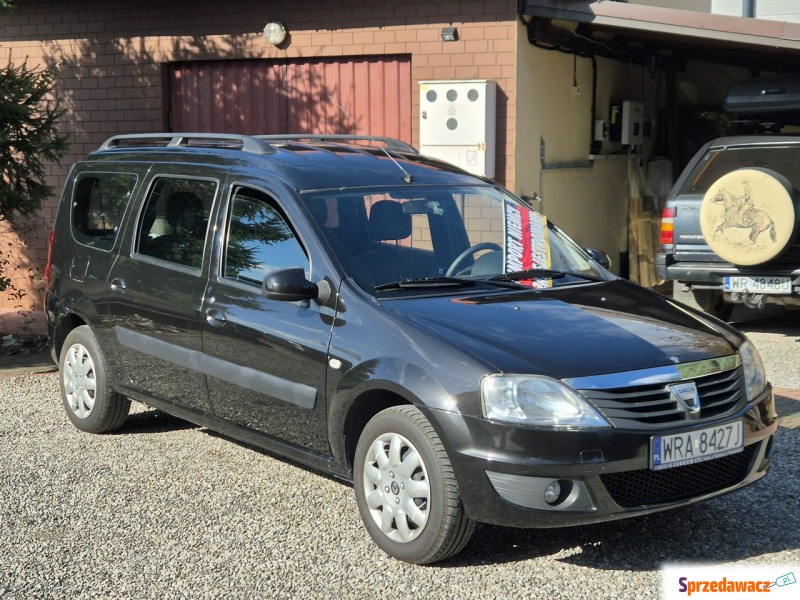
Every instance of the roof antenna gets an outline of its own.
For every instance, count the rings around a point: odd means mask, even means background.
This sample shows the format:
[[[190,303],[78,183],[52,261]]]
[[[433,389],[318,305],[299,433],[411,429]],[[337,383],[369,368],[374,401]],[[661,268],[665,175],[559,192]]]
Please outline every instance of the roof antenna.
[[[370,139],[375,145],[383,151],[386,155],[397,167],[403,174],[405,183],[409,184],[413,182],[413,177],[388,151],[386,147],[378,143],[378,142],[372,135],[368,134],[362,134],[366,138]],[[329,99],[331,100],[348,119],[358,126],[358,124],[356,120],[352,118],[339,102],[330,94],[328,94]]]

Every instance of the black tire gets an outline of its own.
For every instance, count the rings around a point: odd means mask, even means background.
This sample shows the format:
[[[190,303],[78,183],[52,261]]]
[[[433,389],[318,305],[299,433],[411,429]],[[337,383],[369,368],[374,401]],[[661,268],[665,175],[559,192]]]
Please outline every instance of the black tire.
[[[702,310],[724,321],[729,321],[732,315],[734,304],[725,302],[722,296],[722,293],[716,290],[702,289],[692,290],[695,301]]]
[[[59,359],[59,383],[63,403],[68,416],[74,425],[80,430],[91,433],[105,433],[119,428],[126,421],[130,408],[130,401],[112,389],[109,383],[105,356],[90,328],[84,325],[76,328],[68,334],[63,344]]]
[[[414,406],[396,406],[382,411],[369,421],[359,439],[355,455],[354,486],[358,508],[365,527],[376,544],[390,556],[409,563],[424,564],[440,561],[455,555],[465,547],[474,532],[475,523],[466,515],[449,458],[436,432],[421,412]],[[380,455],[388,459],[391,448],[396,448],[399,461],[380,468],[375,458]],[[424,523],[418,526],[424,514]]]

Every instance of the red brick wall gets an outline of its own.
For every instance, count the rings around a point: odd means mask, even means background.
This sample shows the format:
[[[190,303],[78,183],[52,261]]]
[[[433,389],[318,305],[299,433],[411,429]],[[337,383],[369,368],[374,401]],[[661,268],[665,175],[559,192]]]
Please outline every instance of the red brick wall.
[[[133,3],[111,3],[104,0],[47,1],[19,0],[16,15],[0,17],[0,53],[17,63],[27,59],[29,66],[62,63],[57,93],[67,111],[61,125],[71,136],[72,147],[62,166],[54,165],[49,169],[49,181],[59,193],[69,165],[115,133],[160,131],[166,128],[164,66],[171,61],[237,58],[283,58],[395,54],[411,54],[413,143],[418,144],[419,112],[418,81],[440,79],[492,79],[498,88],[497,180],[513,189],[514,183],[512,143],[516,100],[516,2],[510,0],[463,2],[431,0],[407,0],[395,3],[360,0],[207,1],[143,0]],[[29,293],[23,302],[34,308],[41,307],[42,273],[46,257],[46,238],[54,218],[57,199],[52,198],[33,221],[35,233],[27,237],[24,247],[18,236],[0,231],[0,237],[12,239],[18,251],[17,264],[32,268],[31,282],[26,271],[15,283]],[[282,20],[291,35],[279,49],[267,44],[260,32],[270,19]],[[457,26],[460,40],[444,44],[439,37],[442,26]],[[0,293],[0,308],[17,306],[18,301]]]

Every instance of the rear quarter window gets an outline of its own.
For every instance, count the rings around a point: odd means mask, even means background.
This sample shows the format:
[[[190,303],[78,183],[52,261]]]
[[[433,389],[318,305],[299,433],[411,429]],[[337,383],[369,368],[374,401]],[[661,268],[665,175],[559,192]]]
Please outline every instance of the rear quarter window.
[[[74,239],[80,244],[106,251],[111,250],[115,243],[125,209],[128,203],[137,180],[136,175],[124,173],[83,173],[77,178],[74,187],[71,209],[71,226]]]

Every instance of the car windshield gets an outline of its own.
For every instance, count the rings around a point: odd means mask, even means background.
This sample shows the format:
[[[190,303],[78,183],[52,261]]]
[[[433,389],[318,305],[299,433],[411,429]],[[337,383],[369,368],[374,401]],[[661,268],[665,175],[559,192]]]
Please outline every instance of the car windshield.
[[[369,293],[388,293],[413,289],[438,290],[481,285],[521,288],[544,288],[604,279],[580,248],[556,228],[548,224],[546,218],[518,199],[492,186],[401,186],[388,188],[316,191],[305,194],[307,204],[329,245],[351,277]]]

